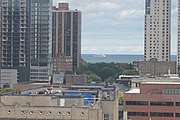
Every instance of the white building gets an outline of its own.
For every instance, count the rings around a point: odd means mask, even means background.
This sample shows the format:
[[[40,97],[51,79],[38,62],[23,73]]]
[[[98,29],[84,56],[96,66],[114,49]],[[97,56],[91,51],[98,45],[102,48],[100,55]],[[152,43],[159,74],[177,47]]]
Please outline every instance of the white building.
[[[145,27],[144,25],[145,30],[144,37],[144,60],[149,60],[153,58],[157,58],[160,61],[170,61],[170,55],[171,37],[171,33],[170,35],[171,29],[171,0],[146,0],[145,5]]]

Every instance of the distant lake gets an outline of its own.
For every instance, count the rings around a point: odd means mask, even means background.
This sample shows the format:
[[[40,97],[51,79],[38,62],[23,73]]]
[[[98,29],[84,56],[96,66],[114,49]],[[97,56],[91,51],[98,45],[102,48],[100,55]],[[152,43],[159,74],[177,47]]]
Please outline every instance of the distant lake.
[[[103,55],[89,54],[82,54],[82,60],[83,58],[86,62],[93,63],[105,62],[108,63],[112,62],[119,63],[132,63],[134,61],[139,61],[137,60],[142,61],[144,59],[143,56],[144,55],[130,55],[114,54],[107,54]],[[171,55],[171,61],[176,61],[176,55]]]

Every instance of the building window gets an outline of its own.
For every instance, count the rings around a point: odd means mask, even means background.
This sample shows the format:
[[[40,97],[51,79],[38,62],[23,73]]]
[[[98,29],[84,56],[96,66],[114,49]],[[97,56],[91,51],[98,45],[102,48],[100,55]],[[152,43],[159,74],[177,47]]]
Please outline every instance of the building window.
[[[176,106],[180,106],[180,102],[176,102]]]
[[[148,112],[128,112],[127,115],[130,116],[148,116]]]
[[[84,116],[84,112],[81,112],[81,116]]]
[[[41,112],[40,110],[39,115],[42,115],[42,111]]]
[[[150,102],[150,105],[153,106],[174,106],[174,103],[172,102]]]
[[[126,101],[126,105],[137,105],[144,106],[148,106],[148,102],[144,101]]]
[[[53,113],[50,111],[47,113],[50,115]]]
[[[151,112],[150,115],[152,117],[157,117],[155,116],[160,117],[173,117],[173,113],[167,113],[155,112]]]
[[[24,111],[21,111],[22,116],[24,113]]]
[[[175,113],[175,117],[180,117],[180,113]]]
[[[11,111],[9,110],[7,112],[9,115]]]
[[[58,115],[61,115],[61,112],[58,112]]]
[[[70,112],[67,112],[68,117],[70,114]]]
[[[110,115],[108,114],[104,114],[104,120],[110,120]]]
[[[33,111],[30,111],[30,115],[34,114],[33,113]]]

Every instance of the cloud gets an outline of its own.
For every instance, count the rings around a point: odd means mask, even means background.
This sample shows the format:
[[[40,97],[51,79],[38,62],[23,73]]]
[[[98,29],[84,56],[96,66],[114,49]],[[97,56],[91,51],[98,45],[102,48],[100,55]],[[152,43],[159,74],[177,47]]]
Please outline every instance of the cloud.
[[[104,54],[113,54],[111,53],[116,54],[122,53],[125,54],[144,54],[142,53],[143,49],[142,45],[131,45],[125,44],[127,45],[123,45],[109,46],[87,46],[83,47],[82,53],[86,53],[91,54],[95,53]]]
[[[144,12],[145,0],[60,0],[58,1],[68,2],[70,5],[70,9],[77,9],[82,11],[82,17],[83,15],[82,24],[82,52],[85,53],[89,53],[101,51],[105,53],[107,52],[110,53],[115,53],[113,52],[120,53],[142,53],[143,55],[143,44],[144,38],[143,40],[144,34],[143,32],[144,28]],[[177,16],[178,4],[178,0],[173,0],[171,1],[172,5],[171,4],[172,13],[171,11],[172,17],[172,48],[172,53],[176,55],[177,35]],[[56,4],[57,6],[58,0],[54,0],[54,4]],[[131,35],[126,33],[133,33],[136,35]],[[126,43],[131,43],[130,45]]]
[[[113,15],[113,17],[122,19],[123,17],[123,19],[126,18],[135,18],[135,19],[143,16],[144,15],[144,11],[142,10],[134,9],[130,9],[128,10],[124,10],[117,13]]]

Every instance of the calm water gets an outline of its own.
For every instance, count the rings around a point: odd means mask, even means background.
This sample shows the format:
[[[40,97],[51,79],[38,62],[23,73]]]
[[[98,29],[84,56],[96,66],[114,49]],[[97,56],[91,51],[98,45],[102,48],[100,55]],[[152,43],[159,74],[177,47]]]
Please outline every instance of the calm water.
[[[142,61],[143,59],[143,55],[127,55],[111,54],[105,54],[105,58],[104,56],[97,56],[93,54],[82,54],[82,58],[86,61],[90,63],[104,62],[108,63],[112,62],[119,63],[132,63],[132,62],[137,60]],[[176,55],[172,55],[171,57],[171,61],[176,61]]]

